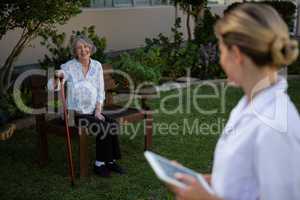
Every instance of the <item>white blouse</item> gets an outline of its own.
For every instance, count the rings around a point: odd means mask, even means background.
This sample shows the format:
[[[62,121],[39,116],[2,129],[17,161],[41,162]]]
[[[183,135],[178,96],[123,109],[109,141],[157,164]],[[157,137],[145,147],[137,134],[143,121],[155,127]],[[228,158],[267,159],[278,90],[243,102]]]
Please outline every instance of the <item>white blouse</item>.
[[[216,195],[226,200],[300,200],[300,118],[298,112],[286,93],[287,85],[287,81],[281,76],[276,84],[262,91],[248,105],[246,97],[243,97],[238,104],[232,111],[228,122],[217,144],[214,156],[214,162],[212,176],[212,186]]]
[[[104,83],[102,66],[98,61],[91,59],[89,70],[84,78],[84,76],[82,69],[82,64],[75,59],[73,59],[61,65],[61,69],[64,74],[64,80],[67,81],[67,99],[68,109],[76,111],[80,113],[87,114],[91,114],[95,110],[97,102],[103,104],[105,97]],[[54,80],[50,79],[48,82],[48,89],[53,90],[54,88]],[[61,89],[59,87],[57,90]]]

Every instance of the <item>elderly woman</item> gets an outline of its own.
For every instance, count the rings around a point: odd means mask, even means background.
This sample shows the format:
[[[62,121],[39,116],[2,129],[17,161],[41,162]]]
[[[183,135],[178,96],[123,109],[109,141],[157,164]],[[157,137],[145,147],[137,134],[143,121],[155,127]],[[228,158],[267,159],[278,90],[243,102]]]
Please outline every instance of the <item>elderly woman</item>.
[[[300,117],[294,105],[286,93],[287,87],[287,81],[277,73],[281,66],[291,64],[298,56],[298,45],[296,41],[290,38],[287,26],[275,10],[271,7],[266,5],[246,3],[226,13],[223,18],[219,20],[215,27],[216,34],[219,40],[219,46],[221,54],[220,61],[222,67],[229,79],[233,81],[243,90],[245,95],[231,112],[229,119],[217,144],[215,151],[212,175],[206,177],[214,192],[213,194],[207,192],[194,177],[178,173],[177,178],[186,184],[186,188],[171,187],[178,200],[280,200],[300,200]]]
[[[60,78],[67,82],[68,89],[67,102],[69,111],[75,111],[75,121],[78,126],[84,126],[88,127],[92,134],[96,134],[96,160],[94,166],[95,173],[103,177],[109,177],[111,170],[123,175],[124,171],[116,162],[116,160],[121,158],[120,149],[118,139],[118,126],[117,122],[102,113],[102,107],[105,99],[103,73],[102,67],[99,61],[91,59],[91,55],[96,52],[96,48],[91,40],[84,36],[78,36],[72,41],[71,48],[74,59],[71,60],[62,65],[60,70],[55,71],[55,79],[50,79],[48,83],[48,88],[56,91],[60,89]]]

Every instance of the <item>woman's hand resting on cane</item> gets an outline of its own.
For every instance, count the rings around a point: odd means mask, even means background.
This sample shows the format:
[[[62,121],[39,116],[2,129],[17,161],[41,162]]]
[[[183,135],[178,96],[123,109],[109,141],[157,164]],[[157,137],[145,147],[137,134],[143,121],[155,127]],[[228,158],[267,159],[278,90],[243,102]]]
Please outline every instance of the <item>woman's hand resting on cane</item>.
[[[54,87],[56,89],[60,89],[61,83],[60,81],[63,79],[64,79],[64,74],[63,70],[56,70],[54,76],[55,79],[54,84],[55,84]]]
[[[102,106],[98,103],[97,102],[95,113],[95,117],[102,121],[105,121],[105,118],[102,113]]]

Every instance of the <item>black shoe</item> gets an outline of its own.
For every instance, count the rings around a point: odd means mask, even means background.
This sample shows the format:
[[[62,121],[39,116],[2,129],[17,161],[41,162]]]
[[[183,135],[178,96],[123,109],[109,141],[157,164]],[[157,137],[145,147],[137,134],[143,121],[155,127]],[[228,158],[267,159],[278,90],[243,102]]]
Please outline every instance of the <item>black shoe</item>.
[[[98,175],[102,177],[110,177],[110,171],[106,165],[102,165],[99,167],[95,165],[94,166],[94,172]]]
[[[105,164],[109,170],[117,173],[123,175],[121,174],[126,174],[126,171],[120,166],[115,162],[110,162]]]

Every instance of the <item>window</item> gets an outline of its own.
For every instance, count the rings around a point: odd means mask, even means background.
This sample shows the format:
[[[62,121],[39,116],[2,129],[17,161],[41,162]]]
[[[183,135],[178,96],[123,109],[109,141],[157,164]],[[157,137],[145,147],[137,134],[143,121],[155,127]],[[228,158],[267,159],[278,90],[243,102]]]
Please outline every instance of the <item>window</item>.
[[[208,1],[208,5],[224,5],[226,1],[231,1],[229,0],[208,0],[207,3]]]
[[[90,6],[88,7],[97,8],[101,8],[120,7],[126,7],[143,6],[149,6],[166,5],[170,5],[169,0],[90,0]]]
[[[91,0],[90,2],[90,6],[88,7],[97,8],[111,7],[113,6],[113,2],[112,1],[114,0]]]
[[[140,6],[151,5],[151,1],[147,0],[135,0],[135,4],[136,6]]]
[[[168,0],[152,0],[154,6],[155,5],[170,5],[170,1]]]
[[[117,7],[128,7],[132,6],[133,2],[132,0],[114,0],[113,3],[114,1],[114,6]]]

